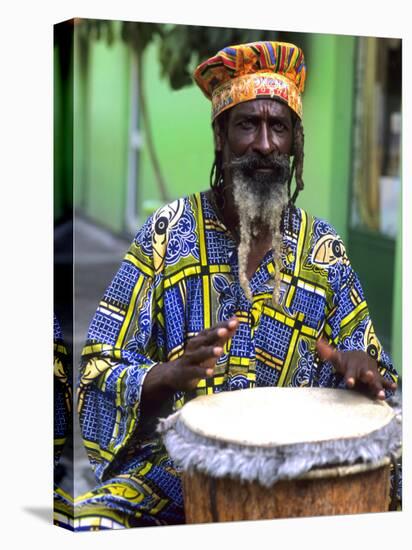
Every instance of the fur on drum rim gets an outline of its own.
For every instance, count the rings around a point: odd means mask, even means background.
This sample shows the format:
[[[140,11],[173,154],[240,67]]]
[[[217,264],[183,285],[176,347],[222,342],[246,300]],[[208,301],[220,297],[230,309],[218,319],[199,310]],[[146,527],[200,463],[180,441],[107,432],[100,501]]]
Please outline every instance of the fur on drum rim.
[[[401,439],[401,424],[399,418],[395,416],[388,424],[366,436],[304,443],[299,443],[270,447],[248,446],[220,441],[194,433],[183,424],[179,411],[165,419],[160,419],[158,428],[169,454],[176,464],[185,471],[196,470],[217,477],[226,477],[239,478],[243,481],[257,481],[268,488],[279,480],[296,478],[317,467],[350,465],[360,462],[374,464],[400,451]]]

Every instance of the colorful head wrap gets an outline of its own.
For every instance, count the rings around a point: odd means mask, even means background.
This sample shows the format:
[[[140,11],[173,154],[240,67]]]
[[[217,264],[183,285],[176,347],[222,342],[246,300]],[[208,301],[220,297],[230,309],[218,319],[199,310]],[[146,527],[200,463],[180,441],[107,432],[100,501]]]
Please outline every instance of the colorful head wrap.
[[[302,104],[301,95],[304,90],[306,67],[302,50],[293,44],[278,42],[265,41],[227,47],[221,50],[214,56],[199,65],[194,72],[194,79],[207,97],[212,100],[212,116],[213,120],[222,112],[242,102],[259,98],[278,98],[286,102],[297,115],[302,119]]]

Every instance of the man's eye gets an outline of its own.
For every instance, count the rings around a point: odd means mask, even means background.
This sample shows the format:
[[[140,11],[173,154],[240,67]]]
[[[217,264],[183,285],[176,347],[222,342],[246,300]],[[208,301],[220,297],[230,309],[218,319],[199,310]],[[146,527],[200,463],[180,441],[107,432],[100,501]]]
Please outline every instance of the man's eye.
[[[286,127],[282,122],[274,122],[276,123],[272,124],[272,128],[276,131],[283,131],[287,128]]]
[[[240,121],[240,127],[247,130],[250,129],[254,128],[255,125],[254,125],[253,121],[249,120],[242,120],[244,121]]]

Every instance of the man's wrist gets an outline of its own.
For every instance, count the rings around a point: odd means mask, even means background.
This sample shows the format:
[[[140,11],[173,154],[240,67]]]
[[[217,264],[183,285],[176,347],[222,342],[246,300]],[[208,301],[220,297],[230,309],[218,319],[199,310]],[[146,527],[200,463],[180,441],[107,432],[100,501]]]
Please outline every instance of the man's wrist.
[[[159,376],[161,376],[163,390],[171,392],[174,392],[175,390],[174,384],[173,369],[171,366],[170,362],[160,363],[162,369],[159,369]]]
[[[170,363],[159,362],[153,367],[147,375],[143,384],[143,386],[145,393],[155,393],[159,392],[163,393],[170,392],[174,391],[173,382],[173,378],[171,374]]]

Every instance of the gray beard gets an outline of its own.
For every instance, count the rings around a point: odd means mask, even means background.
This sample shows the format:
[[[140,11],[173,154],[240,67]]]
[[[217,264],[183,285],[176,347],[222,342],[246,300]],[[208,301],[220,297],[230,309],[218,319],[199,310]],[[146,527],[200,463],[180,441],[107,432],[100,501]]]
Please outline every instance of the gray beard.
[[[247,275],[247,265],[251,247],[251,237],[258,237],[259,229],[264,225],[272,236],[272,249],[276,265],[274,299],[279,301],[280,279],[276,277],[279,273],[282,239],[280,228],[283,210],[288,201],[288,192],[286,183],[276,183],[271,186],[262,186],[255,182],[240,169],[233,169],[232,173],[233,187],[233,195],[239,218],[240,240],[238,247],[239,271],[239,280],[247,298],[253,300]]]

